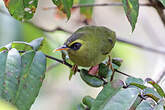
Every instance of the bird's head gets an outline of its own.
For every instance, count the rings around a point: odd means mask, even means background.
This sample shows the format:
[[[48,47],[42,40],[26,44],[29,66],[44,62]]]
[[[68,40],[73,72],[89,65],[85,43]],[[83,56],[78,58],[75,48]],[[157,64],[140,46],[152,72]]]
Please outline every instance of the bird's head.
[[[60,47],[54,50],[55,51],[57,51],[66,50],[68,53],[70,57],[71,55],[74,56],[78,56],[84,53],[85,50],[87,50],[87,46],[84,44],[87,44],[86,39],[83,33],[76,33],[74,34],[70,37],[69,37],[65,43]]]

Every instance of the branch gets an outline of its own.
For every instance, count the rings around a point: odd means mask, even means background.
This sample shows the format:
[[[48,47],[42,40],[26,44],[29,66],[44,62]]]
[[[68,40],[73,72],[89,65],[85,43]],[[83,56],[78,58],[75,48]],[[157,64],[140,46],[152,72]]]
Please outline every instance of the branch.
[[[150,3],[154,5],[153,6],[156,10],[160,17],[165,27],[165,16],[164,11],[165,7],[157,0],[149,0]]]
[[[159,53],[164,55],[165,54],[165,50],[164,49],[154,48],[147,46],[134,42],[126,40],[119,38],[117,38],[117,41],[122,43],[126,43],[126,44],[134,46],[139,48],[145,50],[152,52]]]
[[[72,8],[76,8],[85,7],[96,7],[109,6],[122,6],[124,5],[120,2],[115,2],[113,3],[109,3],[95,4],[80,4],[72,6]],[[141,4],[143,3],[139,3],[139,6],[147,6],[152,7],[155,5],[153,4],[147,3],[143,4],[145,3]],[[58,8],[55,6],[53,7],[42,8],[45,10],[54,9]]]
[[[72,68],[72,65],[62,60],[56,58],[48,55],[46,54],[44,55],[48,58],[56,61],[69,67],[70,68]],[[132,76],[120,71],[116,69],[115,70],[115,71],[125,76],[132,77]],[[80,69],[78,69],[78,72],[80,72]],[[103,81],[105,80],[103,79],[102,79]]]

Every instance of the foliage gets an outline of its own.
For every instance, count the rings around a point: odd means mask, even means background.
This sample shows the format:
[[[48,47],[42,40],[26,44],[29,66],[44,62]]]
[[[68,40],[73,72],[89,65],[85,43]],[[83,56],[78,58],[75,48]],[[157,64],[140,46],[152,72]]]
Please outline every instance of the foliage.
[[[40,47],[43,38],[39,38],[29,43],[23,42],[13,42],[9,44],[7,49],[6,46],[5,46],[1,48],[0,55],[1,59],[0,60],[0,86],[1,84],[0,91],[0,97],[11,103],[16,106],[19,110],[27,110],[29,109],[36,98],[38,94],[44,78],[46,69],[46,58],[44,54],[36,49]]]
[[[24,0],[26,1],[18,0],[4,0],[5,4],[9,11],[11,15],[17,19],[18,20],[28,20],[32,18],[33,17],[37,7],[38,1],[39,0]],[[122,0],[124,11],[125,9],[125,13],[132,27],[132,32],[134,31],[138,16],[139,12],[139,0]],[[71,9],[74,2],[74,0],[52,0],[52,1],[57,7],[60,10],[65,14],[67,15],[68,21],[71,15]],[[85,7],[87,8],[81,7],[80,9],[80,13],[86,17],[88,21],[89,20],[90,20],[92,16],[92,12],[93,8],[91,7]],[[94,4],[95,0],[79,0],[79,4]],[[165,6],[165,0],[158,0],[163,4],[161,5]]]
[[[122,0],[124,9],[128,19],[132,27],[132,33],[134,31],[137,20],[138,15],[139,11],[139,5],[138,0]]]

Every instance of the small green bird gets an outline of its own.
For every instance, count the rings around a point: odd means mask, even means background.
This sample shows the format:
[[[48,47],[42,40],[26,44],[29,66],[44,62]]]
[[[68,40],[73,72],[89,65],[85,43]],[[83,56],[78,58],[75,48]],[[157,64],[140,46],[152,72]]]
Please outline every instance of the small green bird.
[[[75,32],[73,33],[71,37],[69,37],[62,47],[59,48],[54,51],[65,50],[66,50],[68,54],[71,61],[75,64],[79,66],[85,67],[89,67],[94,66],[101,63],[106,57],[110,52],[114,46],[116,41],[116,37],[115,32],[105,27],[101,26],[85,26],[80,28]]]

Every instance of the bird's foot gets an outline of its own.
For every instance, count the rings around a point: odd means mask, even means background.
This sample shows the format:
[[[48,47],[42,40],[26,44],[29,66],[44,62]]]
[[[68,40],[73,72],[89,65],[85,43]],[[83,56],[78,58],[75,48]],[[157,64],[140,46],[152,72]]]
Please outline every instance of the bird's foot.
[[[69,80],[72,78],[72,75],[75,75],[78,70],[78,66],[76,64],[74,65],[73,65],[70,71]]]
[[[88,72],[90,75],[96,76],[98,74],[99,70],[99,64],[96,65],[91,67]]]
[[[112,71],[112,75],[110,81],[112,81],[114,77],[115,71],[112,65],[111,61],[111,57],[109,56],[108,55],[109,58],[107,64]]]

